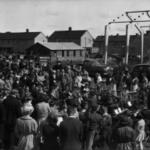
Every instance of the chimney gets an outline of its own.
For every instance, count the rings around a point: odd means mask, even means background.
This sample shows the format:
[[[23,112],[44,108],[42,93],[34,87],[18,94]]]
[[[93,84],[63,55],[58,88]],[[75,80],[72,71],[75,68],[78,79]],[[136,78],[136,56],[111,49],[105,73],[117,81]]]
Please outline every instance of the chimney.
[[[69,27],[68,30],[71,31],[72,31],[72,27]]]
[[[27,33],[29,33],[29,29],[27,27],[26,32]]]

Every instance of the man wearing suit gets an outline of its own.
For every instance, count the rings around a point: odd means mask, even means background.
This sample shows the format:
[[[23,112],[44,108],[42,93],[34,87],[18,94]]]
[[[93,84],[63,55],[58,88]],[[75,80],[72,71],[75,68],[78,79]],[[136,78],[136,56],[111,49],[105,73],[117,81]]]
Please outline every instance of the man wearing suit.
[[[81,150],[82,146],[82,139],[83,129],[82,124],[78,118],[76,118],[76,108],[72,106],[69,106],[68,109],[68,118],[65,119],[60,125],[60,145],[61,143],[60,148],[62,150]]]
[[[14,131],[16,123],[17,117],[18,119],[21,115],[21,102],[17,97],[18,91],[14,89],[13,89],[8,97],[4,100],[3,105],[4,103],[5,112],[6,116],[5,121],[5,143],[6,149],[10,149],[11,148],[15,145]]]

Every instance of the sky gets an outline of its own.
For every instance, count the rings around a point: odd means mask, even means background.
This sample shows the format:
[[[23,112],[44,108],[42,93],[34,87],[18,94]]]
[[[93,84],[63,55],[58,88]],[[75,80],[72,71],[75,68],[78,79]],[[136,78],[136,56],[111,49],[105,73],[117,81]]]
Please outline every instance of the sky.
[[[118,20],[127,20],[127,18],[121,15],[126,11],[143,10],[150,10],[150,0],[0,0],[0,32],[24,32],[27,28],[31,31],[42,31],[45,35],[49,35],[56,30],[68,30],[68,27],[72,27],[73,30],[87,30],[95,37],[99,35],[104,35],[104,26],[114,19],[119,18]],[[110,26],[110,30],[111,34],[125,34],[125,24],[114,24]],[[131,30],[133,33],[135,29],[132,24]],[[142,18],[147,16],[144,14]],[[137,17],[136,15],[131,17]]]

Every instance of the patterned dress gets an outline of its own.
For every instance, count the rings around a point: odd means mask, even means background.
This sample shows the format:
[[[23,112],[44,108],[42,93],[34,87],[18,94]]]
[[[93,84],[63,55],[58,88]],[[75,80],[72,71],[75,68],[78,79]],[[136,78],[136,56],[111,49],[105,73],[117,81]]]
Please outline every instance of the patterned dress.
[[[32,117],[28,116],[22,116],[24,117],[20,117],[17,121],[15,131],[18,138],[19,139],[17,148],[15,149],[18,150],[32,150],[36,149],[35,134],[37,131],[37,124],[36,122]]]
[[[116,146],[116,150],[133,150],[134,147],[133,146],[134,139],[135,135],[134,131],[131,127],[127,126],[123,126],[123,127],[118,128],[116,132],[116,143],[117,141]]]

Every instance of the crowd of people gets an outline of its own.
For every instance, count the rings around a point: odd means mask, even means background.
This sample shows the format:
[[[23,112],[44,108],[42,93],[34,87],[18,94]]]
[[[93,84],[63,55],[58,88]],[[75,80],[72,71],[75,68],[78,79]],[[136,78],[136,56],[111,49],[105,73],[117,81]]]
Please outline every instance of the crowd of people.
[[[150,84],[147,75],[143,73],[139,78],[138,74],[131,75],[128,68],[110,70],[105,76],[100,73],[96,73],[94,77],[91,77],[84,67],[76,65],[63,65],[60,63],[52,67],[49,63],[47,66],[42,66],[38,60],[32,60],[32,61],[25,57],[22,58],[18,56],[1,56],[0,59],[0,149],[7,150],[144,150],[145,143],[148,143],[150,123],[149,124],[150,104],[149,100],[150,94]]]

